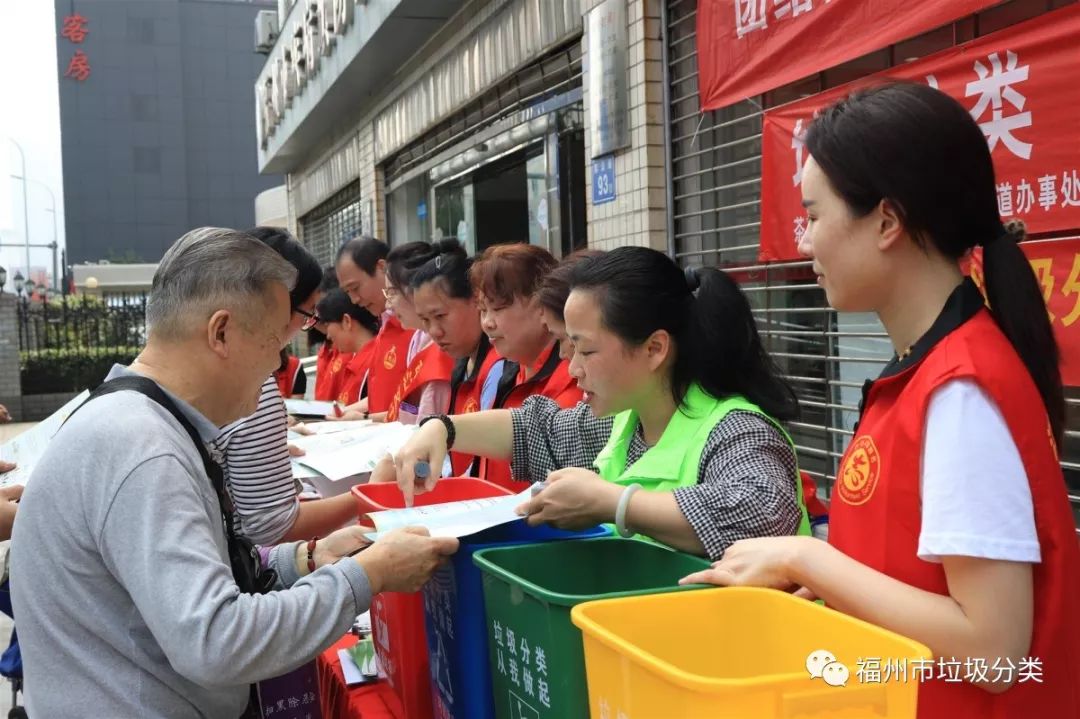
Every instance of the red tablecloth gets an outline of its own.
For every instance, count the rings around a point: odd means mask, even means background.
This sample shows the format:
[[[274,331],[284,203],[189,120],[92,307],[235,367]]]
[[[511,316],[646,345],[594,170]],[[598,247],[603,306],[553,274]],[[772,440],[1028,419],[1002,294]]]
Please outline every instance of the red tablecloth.
[[[357,642],[357,636],[348,634],[317,658],[317,663],[322,713],[323,719],[396,719],[388,703],[394,701],[391,689],[385,681],[349,688],[345,683],[338,655],[338,650],[351,647]]]

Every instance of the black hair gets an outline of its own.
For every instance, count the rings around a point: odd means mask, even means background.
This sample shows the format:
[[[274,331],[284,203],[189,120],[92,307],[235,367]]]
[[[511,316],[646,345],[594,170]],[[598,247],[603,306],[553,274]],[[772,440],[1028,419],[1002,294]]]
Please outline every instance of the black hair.
[[[630,345],[641,345],[657,330],[666,330],[674,339],[675,355],[670,386],[675,401],[681,405],[691,384],[696,382],[711,395],[720,399],[738,393],[777,420],[790,420],[798,415],[798,400],[763,347],[748,300],[735,281],[715,267],[684,271],[663,253],[648,248],[627,246],[578,261],[569,273],[570,290],[590,290],[600,303],[602,324]]]
[[[259,226],[246,230],[247,234],[259,240],[274,250],[293,266],[298,272],[296,284],[290,292],[291,307],[295,308],[302,304],[315,292],[319,289],[323,274],[318,262],[310,252],[286,230],[277,227]]]
[[[339,287],[339,284],[334,265],[330,265],[322,269],[322,279],[318,288],[324,293]]]
[[[393,248],[386,257],[387,267],[386,273],[392,287],[402,291],[409,289],[409,282],[413,274],[429,260],[436,256],[437,252],[433,245],[427,242],[419,241],[414,241]]]
[[[1037,280],[1017,243],[1026,235],[1020,222],[1004,226],[999,215],[993,163],[984,133],[967,109],[950,96],[921,83],[893,83],[857,92],[822,111],[807,131],[806,146],[836,192],[843,198],[853,216],[864,217],[884,200],[893,205],[907,232],[924,248],[931,245],[946,258],[959,260],[977,245],[983,245],[984,284],[992,315],[1028,369],[1040,393],[1059,447],[1063,436],[1065,413],[1058,349]]]
[[[541,306],[556,315],[559,320],[564,320],[564,307],[570,292],[569,279],[574,267],[583,260],[603,254],[601,250],[581,249],[567,256],[545,276],[541,283],[537,296]]]
[[[474,295],[469,275],[473,259],[468,257],[464,248],[457,239],[450,238],[437,241],[431,245],[435,255],[413,271],[409,284],[414,291],[427,283],[438,281],[443,291],[450,297],[458,299],[471,299]]]
[[[362,307],[353,303],[345,292],[339,289],[334,289],[327,293],[316,305],[316,312],[321,322],[339,322],[347,315],[367,329],[373,334],[378,334],[380,328],[379,319]]]
[[[387,244],[373,237],[364,235],[357,237],[344,243],[338,251],[336,261],[340,261],[347,254],[355,265],[369,275],[374,275],[379,260],[385,260],[389,251]]]

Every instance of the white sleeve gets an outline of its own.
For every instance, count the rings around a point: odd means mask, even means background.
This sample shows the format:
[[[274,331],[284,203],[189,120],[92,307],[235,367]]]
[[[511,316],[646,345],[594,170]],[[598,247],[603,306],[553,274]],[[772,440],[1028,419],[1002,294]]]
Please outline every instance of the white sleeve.
[[[972,380],[954,380],[938,388],[932,396],[927,411],[921,466],[921,528],[917,556],[925,561],[940,562],[942,556],[963,556],[999,560],[1038,563],[1041,559],[1030,488],[1021,457],[998,405]]]

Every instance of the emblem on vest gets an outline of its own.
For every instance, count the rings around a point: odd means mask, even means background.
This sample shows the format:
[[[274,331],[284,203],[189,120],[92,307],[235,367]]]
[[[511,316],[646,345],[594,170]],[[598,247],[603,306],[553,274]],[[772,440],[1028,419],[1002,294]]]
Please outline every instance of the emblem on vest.
[[[405,391],[420,374],[423,366],[423,361],[419,360],[413,368],[407,369],[405,374],[402,378],[392,400],[391,405],[387,414],[387,420],[391,422],[398,420],[400,408],[404,398],[403,396]],[[393,365],[389,365],[388,369]]]
[[[477,400],[473,397],[470,397],[466,403],[462,411],[463,414],[468,413],[472,413],[477,412],[479,408]]]
[[[383,363],[385,369],[389,370],[393,369],[396,365],[397,358],[396,353],[396,347],[391,346],[389,350],[384,354]]]
[[[849,505],[861,505],[868,501],[873,494],[879,479],[880,471],[880,456],[872,438],[868,435],[863,435],[855,439],[845,455],[838,477],[838,492],[842,500]]]
[[[331,372],[335,374],[341,370],[344,361],[340,357],[335,359],[331,367]]]

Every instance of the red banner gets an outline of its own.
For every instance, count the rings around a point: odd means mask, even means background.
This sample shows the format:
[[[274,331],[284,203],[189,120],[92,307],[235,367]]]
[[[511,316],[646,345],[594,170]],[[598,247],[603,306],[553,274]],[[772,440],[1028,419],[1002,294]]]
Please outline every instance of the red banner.
[[[698,0],[697,35],[699,82],[702,110],[713,110],[781,86],[946,24],[995,4],[1001,0],[925,0],[921,2],[906,0]]]
[[[1024,219],[1030,234],[1080,228],[1080,159],[1076,150],[1080,131],[1080,83],[1073,74],[1080,65],[1080,5],[1071,5],[1022,24],[808,98],[766,111],[763,123],[760,260],[767,261],[798,259],[797,243],[805,228],[805,211],[801,205],[801,176],[806,154],[802,139],[803,131],[817,111],[859,87],[896,79],[926,82],[957,98],[980,124],[991,148],[997,181],[999,211],[1004,218]]]
[[[1040,284],[1060,351],[1060,367],[1064,384],[1068,386],[1080,386],[1080,303],[1080,237],[1071,239],[1024,242],[1021,247],[1028,258]],[[983,285],[982,259],[981,250],[975,250],[967,270],[981,289]]]

